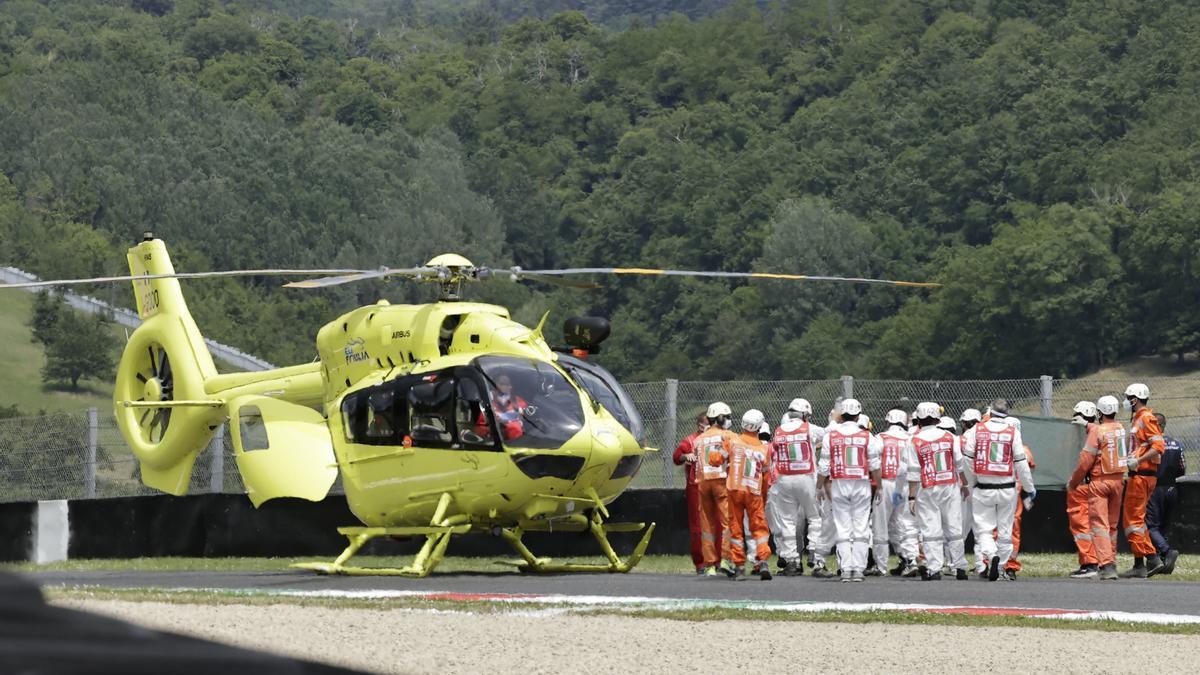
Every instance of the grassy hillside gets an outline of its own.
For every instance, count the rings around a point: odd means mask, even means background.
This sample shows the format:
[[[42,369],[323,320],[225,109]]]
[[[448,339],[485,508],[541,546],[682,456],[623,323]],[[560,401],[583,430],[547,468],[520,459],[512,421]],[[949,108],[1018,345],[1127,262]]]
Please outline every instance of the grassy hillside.
[[[0,293],[0,344],[5,344],[4,357],[0,364],[0,406],[16,405],[23,414],[36,414],[39,410],[54,411],[72,411],[94,406],[104,411],[111,409],[113,382],[88,380],[82,381],[78,391],[43,385],[40,371],[45,362],[44,350],[41,345],[32,341],[31,332],[27,324],[31,314],[33,295],[22,292]],[[124,339],[124,328],[116,327],[120,334]]]
[[[1100,370],[1083,377],[1069,381],[1055,390],[1054,413],[1067,417],[1077,400],[1094,400],[1100,396],[1110,394],[1122,400],[1124,388],[1131,382],[1145,382],[1151,389],[1151,406],[1171,419],[1200,417],[1200,399],[1197,384],[1200,380],[1200,357],[1193,355],[1181,362],[1173,357],[1141,357],[1128,360],[1118,365]]]

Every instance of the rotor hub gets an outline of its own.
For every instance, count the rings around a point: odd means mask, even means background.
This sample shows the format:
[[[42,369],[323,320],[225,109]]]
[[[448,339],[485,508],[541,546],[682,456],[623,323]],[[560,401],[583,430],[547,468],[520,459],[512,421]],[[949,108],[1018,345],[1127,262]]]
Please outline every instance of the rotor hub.
[[[143,396],[145,401],[163,401],[163,387],[162,383],[158,377],[151,377],[146,382],[143,389]]]

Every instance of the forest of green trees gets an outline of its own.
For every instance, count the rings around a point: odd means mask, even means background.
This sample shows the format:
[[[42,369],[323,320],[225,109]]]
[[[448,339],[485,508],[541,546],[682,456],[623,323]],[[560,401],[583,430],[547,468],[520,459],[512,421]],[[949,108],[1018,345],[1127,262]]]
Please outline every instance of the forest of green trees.
[[[942,282],[940,290],[817,284],[674,279],[610,279],[594,292],[495,283],[470,289],[471,297],[506,304],[526,323],[585,312],[611,317],[615,332],[599,360],[625,380],[863,377],[995,378],[1079,374],[1137,354],[1185,355],[1200,348],[1200,14],[1183,3],[1086,0],[794,0],[786,1],[379,0],[6,0],[0,4],[0,261],[52,278],[124,272],[124,250],[148,229],[165,239],[180,271],[258,267],[404,267],[450,250],[492,267],[638,266],[868,276]],[[280,364],[312,360],[317,327],[362,302],[428,300],[428,290],[393,281],[308,292],[281,288],[277,279],[189,281],[184,289],[202,332]],[[133,294],[123,285],[87,291],[126,306]]]

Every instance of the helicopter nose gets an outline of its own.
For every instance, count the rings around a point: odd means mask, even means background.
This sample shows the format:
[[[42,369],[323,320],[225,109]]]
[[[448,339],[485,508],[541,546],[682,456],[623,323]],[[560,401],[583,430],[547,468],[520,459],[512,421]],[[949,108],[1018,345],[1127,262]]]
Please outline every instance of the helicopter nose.
[[[577,479],[577,484],[583,487],[589,486],[598,486],[609,478],[622,456],[623,450],[617,433],[608,425],[604,423],[593,423],[591,431],[591,450],[585,467]]]

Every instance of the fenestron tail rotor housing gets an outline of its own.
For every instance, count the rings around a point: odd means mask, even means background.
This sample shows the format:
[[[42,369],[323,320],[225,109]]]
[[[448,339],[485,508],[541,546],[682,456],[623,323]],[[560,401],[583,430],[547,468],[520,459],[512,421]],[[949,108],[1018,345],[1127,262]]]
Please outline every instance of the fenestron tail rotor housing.
[[[160,313],[147,319],[130,337],[119,362],[114,393],[114,414],[125,438],[140,463],[143,481],[150,486],[172,494],[186,494],[195,455],[205,447],[214,430],[225,417],[223,402],[212,398],[205,391],[205,374],[199,364],[183,320],[176,314]]]

